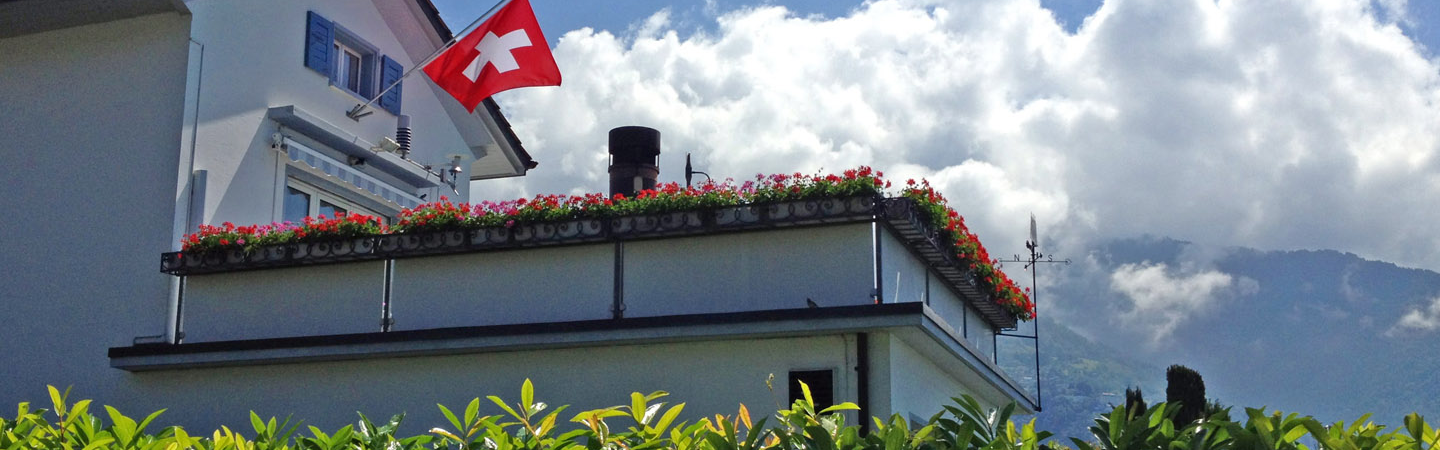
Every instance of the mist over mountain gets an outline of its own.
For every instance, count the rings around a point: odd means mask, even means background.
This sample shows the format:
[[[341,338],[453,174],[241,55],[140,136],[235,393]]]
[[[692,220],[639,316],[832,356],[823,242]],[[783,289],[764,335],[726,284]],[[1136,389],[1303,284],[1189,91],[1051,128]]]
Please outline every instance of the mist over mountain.
[[[1396,426],[1409,411],[1433,416],[1440,412],[1440,360],[1433,357],[1440,335],[1440,273],[1365,259],[1353,254],[1327,250],[1275,251],[1213,247],[1167,238],[1147,237],[1112,241],[1072,256],[1076,264],[1042,266],[1041,331],[1044,411],[1037,417],[1042,427],[1063,436],[1084,437],[1092,416],[1122,401],[1126,386],[1142,386],[1149,402],[1164,401],[1164,368],[1172,364],[1185,364],[1204,375],[1208,396],[1235,407],[1265,407],[1315,416],[1323,422],[1351,420],[1370,412],[1376,422]],[[1032,347],[1022,339],[1002,339],[1001,363],[1012,374],[1034,373]]]

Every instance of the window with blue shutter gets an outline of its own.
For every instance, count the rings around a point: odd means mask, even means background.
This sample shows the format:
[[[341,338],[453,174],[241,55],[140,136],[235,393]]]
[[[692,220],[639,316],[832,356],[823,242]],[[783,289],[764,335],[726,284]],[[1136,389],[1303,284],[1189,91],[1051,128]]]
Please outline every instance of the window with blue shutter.
[[[376,95],[382,90],[399,80],[404,72],[402,65],[389,57],[379,54],[376,47],[361,39],[358,35],[310,10],[307,16],[305,47],[305,66],[326,76],[331,85],[367,100],[374,99],[379,107],[394,114],[399,115],[401,104],[401,89],[398,85],[377,99]]]
[[[332,46],[334,42],[333,23],[313,11],[308,13],[307,32],[305,50],[305,66],[331,77],[332,66],[330,57]]]
[[[382,56],[381,60],[380,81],[381,90],[382,89],[398,82],[403,74],[403,66],[387,56]],[[401,91],[402,85],[397,84],[381,96],[378,102],[382,108],[394,114],[399,115],[401,106]]]

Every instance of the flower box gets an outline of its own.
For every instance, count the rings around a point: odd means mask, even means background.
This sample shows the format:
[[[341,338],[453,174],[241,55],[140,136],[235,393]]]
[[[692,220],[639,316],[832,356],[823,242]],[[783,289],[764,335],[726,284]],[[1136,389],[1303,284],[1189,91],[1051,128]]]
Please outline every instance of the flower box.
[[[707,184],[695,190],[669,183],[631,198],[609,198],[596,194],[580,197],[546,196],[500,203],[452,204],[445,200],[402,211],[398,222],[389,230],[374,217],[344,215],[332,219],[306,220],[303,228],[290,225],[202,227],[201,232],[185,238],[187,252],[162,254],[161,271],[179,276],[336,263],[366,263],[428,255],[488,252],[540,246],[579,246],[599,242],[622,242],[822,225],[884,223],[941,278],[994,323],[1006,327],[1033,317],[1033,304],[991,258],[955,211],[949,209],[944,198],[926,184],[910,181],[898,196],[885,198],[879,174],[864,168],[836,176],[773,175],[742,186]],[[658,271],[687,269],[695,264],[685,258],[704,258],[711,252],[687,252],[680,250],[678,260],[656,266]],[[626,271],[626,280],[644,276],[671,284],[685,275],[678,272],[672,276]],[[826,247],[826,243],[813,243],[799,248],[771,251],[780,258]],[[735,262],[749,267],[768,267],[761,257]],[[867,277],[840,270],[848,277],[874,284],[876,275]],[[795,274],[810,278],[829,276],[821,269]],[[856,293],[826,293],[849,301]],[[716,287],[717,295],[728,295],[738,290]],[[827,255],[812,255],[810,261],[826,262]],[[810,235],[800,232],[793,239],[804,242]],[[765,271],[784,271],[785,267],[771,267]],[[636,244],[639,253],[649,246]]]

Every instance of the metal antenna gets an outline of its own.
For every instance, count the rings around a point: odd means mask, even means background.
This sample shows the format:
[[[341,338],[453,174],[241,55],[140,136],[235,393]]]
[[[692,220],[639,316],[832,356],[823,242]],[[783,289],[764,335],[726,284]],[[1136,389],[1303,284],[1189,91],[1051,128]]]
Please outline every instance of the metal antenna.
[[[685,174],[686,188],[691,187],[693,175],[696,174],[700,174],[706,176],[707,182],[712,180],[710,176],[707,173],[693,170],[691,162],[691,156],[688,152],[686,155]]]
[[[1041,394],[1041,379],[1038,332],[1039,328],[1038,317],[1038,288],[1037,281],[1038,263],[1062,263],[1068,265],[1072,262],[1068,259],[1056,260],[1051,256],[1045,255],[1039,251],[1039,243],[1036,220],[1032,212],[1030,219],[1030,227],[1029,240],[1024,244],[1029,252],[1029,259],[1023,259],[1018,255],[1014,256],[1012,260],[999,260],[1003,262],[1025,263],[1023,267],[1031,272],[1032,278],[1030,297],[1036,313],[1033,334],[1029,335],[1003,333],[996,333],[1000,336],[1028,339],[1034,341],[1035,378],[1036,382],[1036,412],[1043,410],[1043,398]],[[994,349],[995,357],[998,366],[998,349]]]

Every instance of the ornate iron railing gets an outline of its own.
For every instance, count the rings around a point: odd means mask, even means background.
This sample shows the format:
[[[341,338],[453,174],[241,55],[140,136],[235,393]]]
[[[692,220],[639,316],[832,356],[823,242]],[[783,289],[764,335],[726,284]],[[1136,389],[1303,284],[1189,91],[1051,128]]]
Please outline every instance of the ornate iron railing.
[[[217,273],[363,261],[400,259],[433,255],[497,251],[532,247],[574,245],[756,231],[772,229],[852,223],[875,222],[888,227],[952,289],[962,296],[993,324],[1003,328],[1015,327],[1016,320],[981,289],[971,269],[949,251],[950,246],[941,241],[939,231],[931,229],[915,202],[905,197],[889,198],[862,196],[841,198],[824,198],[603,218],[584,218],[553,222],[521,223],[511,226],[406,234],[395,234],[328,241],[284,244],[264,247],[248,252],[242,249],[195,253],[170,252],[161,255],[161,271],[178,277]]]

